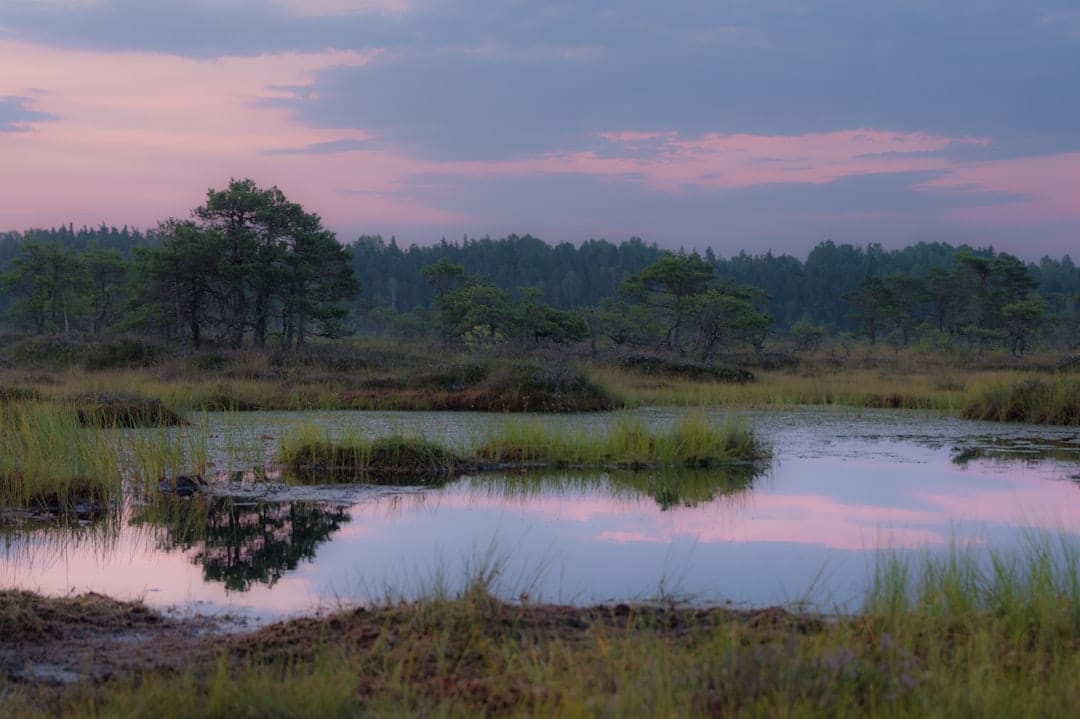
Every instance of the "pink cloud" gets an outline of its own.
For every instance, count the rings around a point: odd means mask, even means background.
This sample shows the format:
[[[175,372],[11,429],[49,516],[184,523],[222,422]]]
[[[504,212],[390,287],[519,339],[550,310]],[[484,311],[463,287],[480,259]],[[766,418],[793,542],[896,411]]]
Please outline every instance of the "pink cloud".
[[[721,134],[607,129],[595,134],[610,147],[489,162],[439,162],[420,159],[368,129],[309,127],[274,102],[312,93],[318,72],[336,66],[359,67],[392,57],[385,51],[327,51],[199,60],[146,52],[98,52],[57,49],[0,39],[0,96],[28,97],[28,108],[56,118],[29,124],[30,132],[0,133],[5,202],[0,209],[0,230],[63,222],[133,224],[148,228],[171,216],[184,216],[202,201],[207,187],[220,187],[231,177],[250,177],[262,185],[276,185],[334,226],[465,225],[476,221],[461,211],[430,206],[411,197],[413,176],[437,174],[478,178],[566,174],[637,180],[653,190],[676,194],[693,187],[717,191],[781,183],[821,184],[870,174],[928,172],[936,176],[912,189],[963,194],[1001,193],[1023,197],[1015,201],[953,211],[953,220],[977,223],[1050,223],[1080,221],[1080,154],[961,163],[942,154],[953,147],[985,147],[990,139],[865,128],[790,135]],[[313,3],[279,0],[295,12],[330,14],[345,12],[408,12],[409,0],[323,0]],[[280,152],[333,143],[354,149],[331,153]],[[546,48],[573,60],[581,48]]]
[[[204,61],[150,53],[107,53],[60,50],[13,42],[0,42],[0,56],[17,59],[17,71],[0,73],[0,95],[29,96],[31,109],[50,113],[58,119],[34,124],[31,132],[0,134],[0,155],[4,156],[6,202],[0,213],[0,226],[7,228],[64,221],[134,223],[147,227],[170,216],[183,216],[202,201],[206,188],[222,186],[228,178],[249,176],[266,185],[274,184],[315,212],[342,221],[390,222],[407,217],[413,222],[461,222],[461,214],[428,208],[393,194],[395,187],[424,166],[387,150],[368,150],[330,155],[267,155],[267,151],[345,140],[370,141],[374,135],[363,131],[306,127],[268,101],[304,92],[317,71],[334,66],[361,66],[379,58],[380,52],[331,51],[308,54],[294,53]]]
[[[953,191],[961,194],[996,193],[1020,196],[1017,200],[978,207],[964,208],[952,211],[953,217],[962,221],[984,224],[1038,224],[1075,221],[1080,218],[1080,152],[967,163],[951,167],[948,173],[916,186],[916,189]]]
[[[921,133],[890,132],[870,129],[858,129],[824,133],[778,136],[710,133],[687,139],[674,132],[645,132],[625,131],[601,132],[598,136],[625,150],[640,151],[644,145],[650,151],[642,157],[609,157],[590,152],[569,153],[522,161],[522,170],[557,172],[570,170],[595,174],[634,174],[642,176],[649,185],[657,189],[674,192],[689,185],[714,189],[727,189],[775,183],[826,183],[845,177],[871,174],[939,170],[949,167],[949,159],[939,156],[926,156],[958,145],[983,146],[989,143],[987,138],[950,137]]]
[[[332,16],[362,14],[374,14],[401,15],[413,9],[413,3],[408,0],[270,0],[274,4],[285,8],[299,16]]]
[[[542,495],[508,498],[476,492],[452,492],[439,497],[440,506],[503,512],[511,508],[534,520],[563,522],[589,530],[594,522],[599,527],[591,537],[594,541],[668,544],[687,536],[699,543],[735,543],[780,542],[855,551],[883,548],[911,548],[948,545],[959,541],[982,542],[980,537],[955,537],[955,522],[970,519],[980,523],[1027,526],[1051,530],[1080,525],[1080,504],[1071,485],[1047,480],[1040,476],[1023,476],[989,484],[988,488],[944,493],[917,492],[912,498],[924,505],[919,510],[844,502],[824,495],[759,493],[739,497],[744,501],[714,503],[672,512],[664,512],[650,498],[614,498],[597,495],[561,497]],[[384,511],[374,505],[358,512],[376,515]],[[422,498],[404,500],[422,506]]]

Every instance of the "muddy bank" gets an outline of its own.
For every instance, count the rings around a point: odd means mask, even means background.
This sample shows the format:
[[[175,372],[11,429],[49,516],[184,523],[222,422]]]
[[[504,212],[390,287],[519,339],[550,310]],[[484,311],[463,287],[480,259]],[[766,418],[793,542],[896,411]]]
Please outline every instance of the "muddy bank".
[[[827,623],[818,617],[793,613],[777,607],[752,610],[621,604],[580,607],[546,604],[511,604],[496,599],[481,590],[471,590],[460,598],[341,610],[321,616],[304,616],[251,630],[231,618],[163,614],[138,602],[123,602],[95,593],[55,598],[24,591],[0,589],[0,686],[18,687],[52,703],[66,686],[126,679],[149,674],[201,673],[224,660],[243,667],[252,664],[309,662],[326,653],[360,654],[383,651],[388,661],[428,650],[432,637],[445,632],[461,642],[482,634],[489,639],[514,643],[576,643],[606,631],[647,637],[679,635],[729,623],[757,632],[766,640],[787,633],[803,635],[822,631]]]
[[[121,602],[96,593],[50,599],[27,591],[0,590],[0,671],[10,682],[45,686],[70,684],[85,680],[99,680],[155,669],[180,670],[207,652],[205,637],[219,633],[226,626],[222,621],[208,617],[172,618],[136,602]]]

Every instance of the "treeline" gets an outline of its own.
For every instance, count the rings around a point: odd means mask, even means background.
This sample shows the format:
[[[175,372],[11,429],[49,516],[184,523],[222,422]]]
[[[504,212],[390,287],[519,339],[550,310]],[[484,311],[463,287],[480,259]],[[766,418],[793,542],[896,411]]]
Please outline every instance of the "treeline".
[[[20,238],[0,277],[6,298],[6,316],[18,329],[38,334],[84,332],[96,335],[113,330],[145,333],[199,345],[208,337],[237,349],[248,342],[264,348],[272,336],[283,347],[303,345],[308,335],[337,336],[345,332],[346,303],[360,289],[353,277],[348,251],[322,226],[320,217],[289,201],[278,188],[259,189],[251,180],[232,180],[226,190],[209,190],[206,202],[192,211],[192,219],[164,221],[153,235],[138,237],[133,233],[107,231],[75,233],[70,227],[48,232],[32,232]]]
[[[276,188],[265,190],[246,179],[210,193],[188,220],[170,220],[145,233],[125,228],[58,228],[0,235],[0,310],[9,329],[33,333],[126,331],[153,334],[197,345],[207,339],[233,346],[300,345],[306,336],[358,333],[438,338],[444,343],[496,344],[513,341],[525,345],[590,338],[618,344],[648,346],[707,357],[728,346],[762,347],[769,338],[791,339],[802,349],[847,334],[900,347],[913,344],[978,352],[997,346],[1022,355],[1037,342],[1074,348],[1080,326],[1080,271],[1068,256],[1031,263],[992,249],[924,242],[897,250],[822,241],[804,260],[788,255],[738,253],[734,257],[665,251],[636,237],[620,243],[592,239],[580,244],[550,245],[530,235],[472,239],[401,249],[394,238],[363,236],[343,247],[314,214],[287,200]]]
[[[598,306],[603,299],[616,296],[627,278],[656,262],[665,251],[636,237],[618,244],[603,240],[590,239],[579,247],[568,243],[551,246],[529,235],[500,238],[465,239],[449,244],[445,239],[433,246],[400,248],[395,241],[385,242],[381,236],[363,236],[351,246],[354,270],[364,289],[357,308],[387,307],[399,313],[430,306],[436,296],[420,274],[424,267],[443,260],[462,266],[468,274],[485,277],[496,286],[511,291],[523,286],[536,287],[542,301],[562,310]],[[756,287],[768,295],[766,307],[778,330],[786,330],[799,321],[825,326],[830,332],[850,332],[859,329],[859,319],[853,316],[848,296],[866,276],[906,275],[926,281],[933,273],[952,270],[955,254],[970,254],[990,260],[1003,254],[988,248],[955,247],[944,243],[922,243],[891,251],[875,243],[861,246],[824,241],[812,249],[804,261],[790,255],[740,253],[730,258],[718,257],[708,248],[702,258],[712,265],[719,279]],[[1080,292],[1080,272],[1067,255],[1059,260],[1048,257],[1023,265],[1055,311],[1064,311]]]
[[[466,275],[484,278],[495,286],[511,292],[522,286],[535,288],[543,302],[559,309],[573,309],[597,305],[605,298],[614,296],[627,278],[655,262],[662,254],[661,248],[635,237],[617,244],[604,240],[589,239],[578,247],[568,242],[552,246],[526,233],[499,239],[486,237],[477,239],[463,238],[460,242],[448,243],[445,238],[435,245],[424,247],[412,245],[403,251],[392,237],[388,243],[380,236],[362,236],[351,245],[354,273],[364,288],[358,308],[387,307],[400,314],[431,306],[436,296],[435,291],[423,278],[422,269],[441,261],[460,266]]]

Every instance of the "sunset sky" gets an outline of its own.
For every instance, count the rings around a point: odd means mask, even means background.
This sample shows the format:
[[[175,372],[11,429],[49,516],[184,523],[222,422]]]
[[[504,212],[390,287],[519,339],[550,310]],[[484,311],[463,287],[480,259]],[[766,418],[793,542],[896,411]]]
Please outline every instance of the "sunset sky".
[[[529,232],[551,242],[640,237],[665,247],[735,252],[785,252],[801,256],[822,239],[896,247],[924,240],[989,245],[1029,258],[1080,254],[1080,7],[1075,0],[821,0],[526,1],[346,0],[0,0],[0,231],[71,223],[151,227],[171,216],[183,217],[233,176],[279,187],[347,241],[362,233],[396,235],[400,245]]]

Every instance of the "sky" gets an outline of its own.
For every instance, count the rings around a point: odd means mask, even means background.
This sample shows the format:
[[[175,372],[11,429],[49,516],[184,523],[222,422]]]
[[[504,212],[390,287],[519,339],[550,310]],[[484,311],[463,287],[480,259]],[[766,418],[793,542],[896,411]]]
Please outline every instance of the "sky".
[[[551,243],[641,237],[662,247],[802,256],[822,240],[900,247],[925,240],[994,247],[1030,259],[1080,252],[1080,7],[1075,0],[625,0],[0,0],[0,231],[70,223],[151,228],[169,217],[184,217],[233,177],[280,188],[349,242],[361,234],[395,235],[399,245],[528,232]]]

